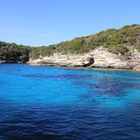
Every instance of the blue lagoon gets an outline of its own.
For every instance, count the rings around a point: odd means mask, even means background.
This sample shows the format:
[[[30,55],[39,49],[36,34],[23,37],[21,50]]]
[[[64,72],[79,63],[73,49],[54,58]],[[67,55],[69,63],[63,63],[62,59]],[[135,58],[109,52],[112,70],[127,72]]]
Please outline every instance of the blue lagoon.
[[[4,64],[0,66],[0,140],[37,140],[39,139],[44,140],[48,139],[49,140],[53,139],[58,140],[85,140],[89,139],[102,140],[125,140],[123,139],[132,140],[140,139],[140,73],[130,71],[104,70],[74,69],[51,67],[35,67],[27,65],[17,64]]]

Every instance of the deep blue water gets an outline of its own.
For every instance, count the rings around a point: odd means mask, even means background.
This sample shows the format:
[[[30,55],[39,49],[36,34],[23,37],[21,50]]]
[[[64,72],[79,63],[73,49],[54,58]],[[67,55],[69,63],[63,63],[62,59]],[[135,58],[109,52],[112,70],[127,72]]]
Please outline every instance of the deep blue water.
[[[70,69],[66,68],[44,67],[36,67],[25,65],[5,64],[0,66],[0,140],[60,140],[62,139],[69,140],[140,140],[140,73],[130,71],[98,70]]]

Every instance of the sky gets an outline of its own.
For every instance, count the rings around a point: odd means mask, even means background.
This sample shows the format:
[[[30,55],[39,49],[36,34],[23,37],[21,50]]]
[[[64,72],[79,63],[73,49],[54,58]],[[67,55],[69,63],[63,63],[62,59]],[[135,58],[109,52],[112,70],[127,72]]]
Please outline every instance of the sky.
[[[0,41],[13,42],[20,44],[35,46],[38,46],[54,44],[64,41],[70,40],[76,37],[84,36],[94,34],[103,30],[110,28],[119,28],[125,25],[136,24],[140,24],[140,0],[0,0]]]

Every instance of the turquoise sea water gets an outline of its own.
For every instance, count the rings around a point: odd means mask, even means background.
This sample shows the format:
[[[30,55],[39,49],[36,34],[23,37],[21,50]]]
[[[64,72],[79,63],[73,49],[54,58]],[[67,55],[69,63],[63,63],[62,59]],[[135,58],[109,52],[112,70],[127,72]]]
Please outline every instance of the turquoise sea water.
[[[85,140],[89,139],[94,140],[135,140],[140,139],[140,73],[129,71],[101,70],[70,69],[66,68],[48,67],[35,67],[27,65],[5,64],[0,65],[0,140],[52,140],[56,139],[61,140],[61,139],[70,140]]]

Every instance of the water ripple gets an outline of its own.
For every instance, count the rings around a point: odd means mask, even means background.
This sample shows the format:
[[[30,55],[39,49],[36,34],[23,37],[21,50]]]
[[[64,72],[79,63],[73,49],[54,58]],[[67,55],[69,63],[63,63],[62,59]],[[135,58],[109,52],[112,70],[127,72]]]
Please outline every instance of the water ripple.
[[[84,70],[79,70],[45,67],[34,67],[26,65],[2,65],[0,69],[0,115],[0,140],[88,140],[125,140],[140,140],[140,74],[130,71]]]

